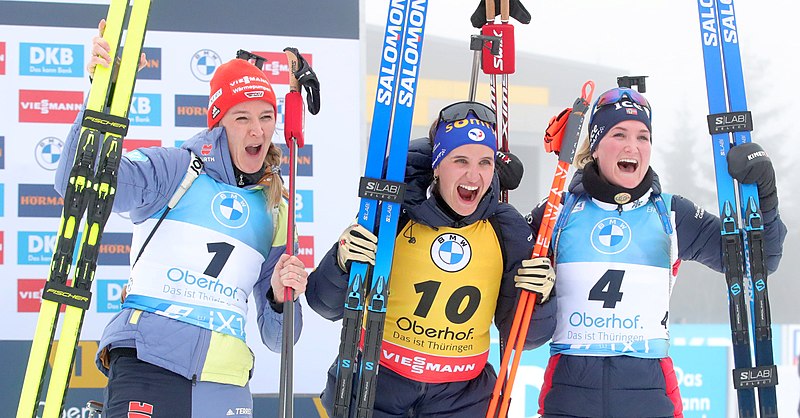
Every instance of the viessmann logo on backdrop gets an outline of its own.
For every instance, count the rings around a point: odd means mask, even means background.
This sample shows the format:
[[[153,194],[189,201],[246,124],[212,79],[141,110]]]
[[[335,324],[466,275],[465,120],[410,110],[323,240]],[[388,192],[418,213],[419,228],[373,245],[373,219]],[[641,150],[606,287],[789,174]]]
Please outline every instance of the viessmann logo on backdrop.
[[[202,95],[175,95],[175,126],[184,127],[207,127],[207,108],[209,101],[208,96]]]
[[[66,77],[83,77],[84,49],[83,45],[61,44],[20,43],[20,52],[19,75],[45,76]]]
[[[4,75],[5,73],[6,51],[6,46],[5,42],[0,42],[0,75]]]
[[[267,59],[263,67],[263,70],[271,84],[276,84],[287,85],[289,82],[289,66],[287,57],[284,52],[252,52]],[[313,55],[304,53],[300,51],[303,57],[313,69],[312,56]]]
[[[56,243],[56,232],[32,231],[18,231],[18,239],[17,243],[18,253],[17,264],[24,265],[46,265],[50,263]],[[130,246],[132,239],[132,233],[116,233],[104,232],[99,249],[98,265],[129,265]],[[72,259],[77,260],[78,245],[77,244]],[[82,234],[77,235],[76,243],[80,243]]]
[[[83,102],[83,92],[77,91],[59,91],[37,90],[19,90],[19,122],[48,123],[67,123],[71,124],[75,119]]]
[[[57,194],[52,185],[46,184],[18,184],[18,217],[60,217],[64,202],[62,197]]]
[[[123,147],[122,151],[123,155],[139,148],[157,147],[161,147],[161,141],[154,139],[123,139]]]

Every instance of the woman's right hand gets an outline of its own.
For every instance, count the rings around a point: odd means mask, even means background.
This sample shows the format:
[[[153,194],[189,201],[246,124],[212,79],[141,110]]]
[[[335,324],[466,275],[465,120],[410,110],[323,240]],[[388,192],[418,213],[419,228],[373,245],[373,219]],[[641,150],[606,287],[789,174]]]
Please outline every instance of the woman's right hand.
[[[109,66],[111,62],[110,45],[102,36],[104,32],[106,25],[105,19],[100,19],[98,26],[98,35],[92,38],[91,56],[86,68],[90,78],[93,78],[95,70],[97,65],[101,65],[105,67]],[[141,70],[146,64],[146,57],[145,53],[141,53],[138,70]]]

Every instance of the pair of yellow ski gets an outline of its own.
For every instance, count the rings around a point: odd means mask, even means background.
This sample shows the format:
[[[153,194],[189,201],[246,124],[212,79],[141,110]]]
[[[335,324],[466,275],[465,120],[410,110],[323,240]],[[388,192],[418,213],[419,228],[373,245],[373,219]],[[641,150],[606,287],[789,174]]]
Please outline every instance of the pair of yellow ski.
[[[44,401],[43,418],[55,418],[61,416],[62,410],[85,312],[90,306],[91,291],[103,229],[110,213],[115,195],[117,170],[122,153],[122,142],[129,124],[127,119],[150,8],[151,0],[136,0],[129,9],[129,0],[111,0],[103,36],[109,44],[112,65],[108,67],[97,66],[92,83],[85,111],[74,165],[70,172],[56,244],[48,278],[43,291],[41,307],[33,340],[17,412],[17,418],[36,418],[42,388],[61,306],[65,304],[65,314]],[[84,213],[86,218],[73,280],[68,284],[78,232]],[[127,15],[128,25],[119,63],[117,59]]]

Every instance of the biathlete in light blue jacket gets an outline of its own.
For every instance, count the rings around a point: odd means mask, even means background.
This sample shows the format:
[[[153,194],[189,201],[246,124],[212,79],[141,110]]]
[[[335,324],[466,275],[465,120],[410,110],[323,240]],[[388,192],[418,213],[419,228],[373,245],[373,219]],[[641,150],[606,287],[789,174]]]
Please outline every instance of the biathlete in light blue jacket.
[[[134,225],[131,252],[133,265],[122,308],[104,329],[97,358],[98,368],[109,377],[103,417],[114,418],[146,413],[149,417],[252,417],[252,399],[248,385],[255,357],[245,342],[245,324],[249,298],[255,301],[260,338],[271,351],[280,351],[284,287],[292,287],[297,296],[305,291],[308,276],[301,260],[286,255],[287,206],[279,172],[281,152],[271,141],[275,129],[276,101],[273,89],[261,70],[245,60],[235,59],[220,66],[212,77],[207,129],[188,140],[179,148],[150,147],[129,152],[121,160],[113,212],[128,212]],[[55,187],[63,195],[79,139],[81,114],[71,129],[56,175]],[[175,206],[167,211],[167,205],[186,176],[191,161],[204,167]],[[109,65],[108,44],[99,36],[94,38],[90,75],[97,64]],[[295,301],[294,341],[298,340],[302,325],[301,306]],[[166,215],[147,243],[143,244],[165,211]]]

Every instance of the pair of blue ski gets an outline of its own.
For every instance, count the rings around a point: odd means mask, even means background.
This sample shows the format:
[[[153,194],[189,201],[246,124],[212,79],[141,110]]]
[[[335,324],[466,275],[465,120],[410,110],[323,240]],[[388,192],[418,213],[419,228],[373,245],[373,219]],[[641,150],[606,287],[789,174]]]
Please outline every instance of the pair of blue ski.
[[[421,55],[428,0],[390,0],[377,86],[365,171],[359,186],[360,205],[357,222],[378,236],[375,265],[372,270],[366,263],[352,263],[345,306],[339,352],[334,410],[334,418],[348,418],[354,415],[359,418],[368,418],[372,416],[388,291],[395,240],[404,192],[404,177]],[[354,378],[358,379],[357,405],[351,405]],[[362,340],[362,324],[364,324],[363,348],[359,362],[359,345]]]
[[[709,109],[708,125],[712,138],[718,200],[721,222],[723,265],[728,288],[729,307],[734,359],[733,382],[737,392],[739,414],[740,418],[777,417],[777,401],[776,397],[777,373],[773,358],[770,310],[767,289],[767,272],[763,250],[764,231],[756,184],[738,184],[738,200],[736,184],[728,173],[726,156],[731,147],[751,142],[752,119],[746,103],[737,26],[733,0],[698,0],[698,4]],[[752,360],[750,331],[747,308],[748,290],[750,289],[751,315],[753,322],[753,335],[752,344],[755,360],[755,368]],[[758,388],[758,408],[755,394]]]

